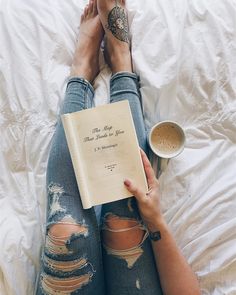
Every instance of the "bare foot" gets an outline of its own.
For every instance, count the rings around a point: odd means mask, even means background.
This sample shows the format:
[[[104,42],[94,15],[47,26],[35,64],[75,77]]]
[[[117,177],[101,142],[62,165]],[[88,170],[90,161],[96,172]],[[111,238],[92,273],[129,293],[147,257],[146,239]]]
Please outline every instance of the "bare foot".
[[[128,23],[127,13],[124,0],[97,0],[98,12],[106,35],[105,44],[105,57],[110,65],[113,73],[124,71],[132,72],[132,66],[129,40]]]
[[[97,0],[90,0],[88,5],[85,8],[83,13],[81,17],[81,21],[78,39],[76,50],[73,62],[71,69],[71,76],[78,76],[82,77],[91,82],[93,82],[99,71],[99,52],[102,39],[104,35],[104,31],[98,14],[97,7]]]

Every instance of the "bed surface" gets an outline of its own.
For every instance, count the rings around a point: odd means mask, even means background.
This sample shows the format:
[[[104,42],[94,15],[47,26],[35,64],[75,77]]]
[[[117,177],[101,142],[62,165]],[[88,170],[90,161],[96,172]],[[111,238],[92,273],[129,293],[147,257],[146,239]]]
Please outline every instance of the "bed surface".
[[[140,75],[145,121],[148,129],[158,121],[168,119],[176,121],[185,129],[187,140],[184,152],[170,161],[168,167],[160,177],[163,211],[180,248],[198,276],[203,295],[236,295],[236,217],[235,213],[236,203],[236,50],[236,2],[232,0],[219,1],[209,0],[150,0],[145,2],[137,0],[127,1],[130,29],[134,69]],[[46,203],[45,176],[48,153],[60,106],[62,101],[74,51],[80,16],[87,1],[68,0],[70,1],[0,0],[0,153],[0,227],[0,295],[32,295],[39,266],[40,249],[43,241]],[[101,73],[95,82],[96,92],[95,101],[97,105],[107,102],[110,72],[101,58]]]

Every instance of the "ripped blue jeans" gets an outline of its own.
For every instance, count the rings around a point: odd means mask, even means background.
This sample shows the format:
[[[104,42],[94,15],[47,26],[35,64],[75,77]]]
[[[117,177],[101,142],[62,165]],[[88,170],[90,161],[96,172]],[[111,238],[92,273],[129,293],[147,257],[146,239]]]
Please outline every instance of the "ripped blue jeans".
[[[47,224],[45,242],[42,254],[40,275],[36,288],[36,295],[78,295],[155,295],[162,294],[153,253],[147,231],[140,218],[135,199],[131,198],[110,203],[103,205],[101,211],[101,218],[98,223],[95,208],[83,210],[80,196],[61,120],[59,117],[51,148],[47,168],[47,189],[48,195]],[[112,76],[110,83],[110,103],[116,102],[125,99],[129,100],[140,147],[147,152],[146,135],[141,107],[138,77],[134,73],[122,72]],[[80,77],[71,77],[68,83],[64,103],[61,110],[61,114],[79,111],[93,106],[94,91],[90,83]]]

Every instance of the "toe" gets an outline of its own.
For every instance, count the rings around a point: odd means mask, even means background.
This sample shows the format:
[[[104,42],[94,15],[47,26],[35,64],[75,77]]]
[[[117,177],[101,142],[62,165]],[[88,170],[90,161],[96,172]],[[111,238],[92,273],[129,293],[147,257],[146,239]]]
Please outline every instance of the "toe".
[[[84,20],[84,13],[82,13],[80,20],[81,24]]]
[[[93,7],[94,1],[92,0],[90,0],[88,6],[88,14],[89,14],[93,13]]]
[[[85,18],[88,14],[88,11],[89,5],[86,5],[84,9],[84,16]]]
[[[102,0],[97,0],[97,4],[98,10],[99,13],[103,13],[106,8],[107,8],[107,4],[106,1]]]
[[[97,0],[94,0],[93,3],[93,14],[96,15],[98,14],[97,5]]]

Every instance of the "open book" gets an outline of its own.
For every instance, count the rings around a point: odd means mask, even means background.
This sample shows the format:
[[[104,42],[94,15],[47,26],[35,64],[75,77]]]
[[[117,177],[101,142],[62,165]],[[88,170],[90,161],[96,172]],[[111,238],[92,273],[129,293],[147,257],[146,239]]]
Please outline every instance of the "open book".
[[[124,183],[125,178],[130,178],[142,188],[147,191],[147,184],[134,125],[128,101],[124,101],[118,102],[76,112],[62,115],[62,120],[71,157],[84,209],[97,205],[123,199],[131,196],[130,192],[126,189]]]

